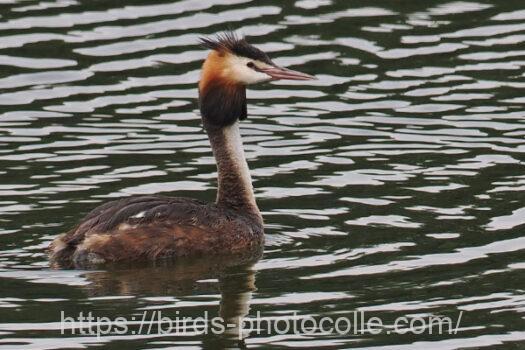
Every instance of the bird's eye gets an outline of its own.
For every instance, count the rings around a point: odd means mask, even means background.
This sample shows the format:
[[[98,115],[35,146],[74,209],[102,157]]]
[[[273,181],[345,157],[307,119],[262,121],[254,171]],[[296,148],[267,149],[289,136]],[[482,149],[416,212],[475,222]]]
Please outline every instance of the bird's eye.
[[[245,65],[248,65],[246,66],[253,69],[254,67],[255,69],[255,64],[253,62],[249,62]]]

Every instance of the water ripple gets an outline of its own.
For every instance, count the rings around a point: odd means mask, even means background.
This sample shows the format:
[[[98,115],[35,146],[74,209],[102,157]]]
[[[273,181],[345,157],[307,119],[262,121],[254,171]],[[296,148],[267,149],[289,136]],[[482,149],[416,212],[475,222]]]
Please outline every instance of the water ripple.
[[[371,334],[316,336],[287,334],[249,335],[244,341],[249,348],[287,347],[399,349],[519,348],[524,342],[523,324],[524,218],[525,113],[522,107],[525,70],[525,10],[518,2],[476,1],[379,2],[361,4],[329,0],[265,1],[257,4],[244,0],[112,3],[74,0],[46,1],[0,1],[0,65],[4,68],[0,77],[0,197],[0,315],[0,349],[53,349],[97,346],[206,348],[216,341],[191,332],[182,337],[125,335],[96,338],[77,335],[65,338],[59,334],[59,311],[102,310],[103,316],[135,316],[144,310],[193,315],[226,311],[235,313],[260,311],[269,318],[292,313],[314,317],[343,315],[358,309],[386,320],[385,330],[392,330],[394,317],[465,313],[457,334],[427,335]],[[267,237],[264,257],[251,268],[230,270],[227,263],[202,260],[197,264],[84,271],[50,270],[44,249],[55,236],[73,226],[81,216],[103,201],[138,194],[185,195],[208,201],[215,197],[216,167],[200,123],[196,85],[206,51],[198,46],[198,38],[231,27],[235,28],[268,53],[277,64],[315,74],[318,80],[303,82],[274,82],[248,89],[248,117],[241,129],[259,206],[265,217]]]

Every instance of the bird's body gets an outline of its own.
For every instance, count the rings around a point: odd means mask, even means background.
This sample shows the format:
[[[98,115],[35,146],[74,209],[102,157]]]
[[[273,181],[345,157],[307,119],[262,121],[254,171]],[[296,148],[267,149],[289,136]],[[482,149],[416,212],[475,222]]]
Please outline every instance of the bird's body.
[[[55,241],[53,260],[64,266],[88,266],[107,262],[141,260],[154,260],[160,258],[190,257],[222,254],[226,252],[230,254],[244,254],[248,251],[258,251],[264,239],[262,222],[256,218],[248,216],[241,216],[234,210],[212,203],[208,204],[188,198],[151,196],[141,196],[117,200],[99,206],[86,216],[78,226]]]
[[[206,203],[189,198],[154,196],[143,196],[126,198],[106,203],[94,209],[72,230],[57,237],[50,246],[51,261],[55,265],[65,267],[82,267],[112,262],[211,255],[226,255],[245,254],[251,251],[259,251],[264,241],[263,221],[255,200],[250,174],[243,150],[238,121],[246,118],[246,85],[273,79],[289,79],[304,80],[314,78],[305,74],[277,67],[263,52],[250,45],[243,39],[238,39],[232,34],[226,34],[214,40],[203,39],[204,46],[212,50],[204,64],[199,87],[199,101],[203,122],[216,160],[218,173],[218,188],[216,203]]]

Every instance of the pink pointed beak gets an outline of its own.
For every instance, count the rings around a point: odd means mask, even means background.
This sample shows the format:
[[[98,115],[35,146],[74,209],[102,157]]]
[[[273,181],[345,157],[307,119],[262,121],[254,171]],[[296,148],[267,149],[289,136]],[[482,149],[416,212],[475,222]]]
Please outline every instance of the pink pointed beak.
[[[267,68],[261,69],[259,70],[272,77],[272,80],[316,80],[317,78],[311,75],[297,71],[275,66]]]

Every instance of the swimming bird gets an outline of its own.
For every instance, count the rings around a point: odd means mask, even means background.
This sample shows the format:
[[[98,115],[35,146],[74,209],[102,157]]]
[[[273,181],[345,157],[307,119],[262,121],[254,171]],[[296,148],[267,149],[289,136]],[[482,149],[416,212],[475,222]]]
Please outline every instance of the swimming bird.
[[[247,117],[246,87],[253,84],[283,79],[296,80],[316,79],[310,75],[280,67],[273,62],[267,54],[232,32],[226,32],[213,37],[200,38],[201,45],[210,51],[202,66],[201,77],[198,85],[200,110],[203,128],[206,132],[217,164],[218,186],[216,202],[208,203],[188,198],[150,195],[125,198],[109,202],[94,209],[84,217],[76,227],[54,239],[50,246],[50,258],[52,265],[63,267],[82,267],[112,262],[215,255],[227,255],[244,254],[261,248],[264,241],[263,219],[256,203],[249,170],[245,157],[238,123]]]

